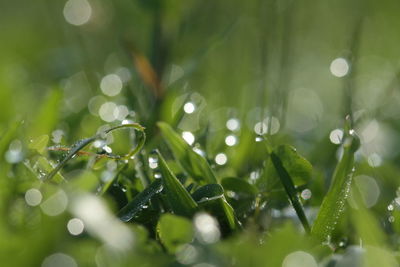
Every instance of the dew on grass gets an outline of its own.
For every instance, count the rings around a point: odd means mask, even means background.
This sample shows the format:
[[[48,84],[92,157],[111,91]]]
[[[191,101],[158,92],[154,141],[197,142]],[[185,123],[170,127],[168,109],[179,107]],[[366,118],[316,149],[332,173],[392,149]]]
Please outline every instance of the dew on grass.
[[[333,75],[337,77],[343,77],[347,75],[350,69],[350,67],[346,59],[342,58],[337,58],[333,60],[330,65],[330,70],[332,74]]]
[[[237,137],[234,135],[228,135],[225,139],[225,141],[226,145],[231,146],[233,146],[237,144]]]
[[[72,235],[76,236],[81,234],[84,230],[84,225],[83,221],[77,218],[73,218],[68,221],[67,226],[68,232]]]
[[[301,193],[301,197],[305,200],[307,200],[311,198],[312,194],[311,190],[309,189],[304,189]]]
[[[105,145],[107,146],[103,146],[102,149],[104,151],[107,153],[112,153],[112,150],[109,146]]]
[[[117,105],[113,102],[105,102],[105,103],[101,105],[99,111],[99,115],[102,120],[106,122],[112,122],[116,120],[116,119],[114,111],[117,107]]]
[[[376,153],[371,153],[373,154],[369,155],[367,160],[369,165],[369,166],[374,167],[378,167],[382,165],[382,159],[380,155]]]
[[[329,137],[330,141],[334,144],[340,144],[342,141],[344,134],[343,130],[341,129],[335,129],[331,131]]]
[[[30,206],[36,206],[40,204],[42,200],[42,196],[41,192],[37,189],[33,188],[29,189],[28,189],[25,194],[25,199],[26,203]]]
[[[54,253],[44,259],[41,265],[41,267],[56,267],[54,266],[61,267],[78,267],[77,263],[76,263],[75,259],[68,255],[63,253]]]
[[[118,95],[121,91],[123,86],[123,84],[120,77],[118,75],[114,74],[109,74],[105,76],[101,79],[100,86],[101,90],[105,95],[110,96],[114,96]]]
[[[76,217],[81,219],[84,224],[85,230],[90,234],[97,237],[112,248],[116,250],[124,251],[130,248],[133,244],[134,238],[133,234],[125,224],[124,224],[111,213],[104,202],[99,198],[92,195],[86,194],[84,195],[76,196],[71,205],[71,211]]]
[[[355,184],[358,188],[360,192],[363,201],[366,207],[369,208],[375,205],[377,202],[379,198],[380,194],[380,190],[379,186],[374,178],[366,175],[360,175],[355,177],[354,178],[354,182]]]
[[[217,242],[220,238],[221,234],[216,219],[206,213],[197,213],[194,218],[194,222],[196,233],[196,235],[200,242],[207,244],[211,244]]]
[[[231,131],[236,131],[240,129],[240,122],[239,120],[235,118],[233,118],[229,119],[226,123],[226,127]]]
[[[149,162],[149,167],[152,169],[156,169],[158,166],[158,158],[153,156],[151,156],[151,158],[150,156],[148,160]]]
[[[58,191],[46,200],[40,205],[40,207],[43,212],[44,213],[49,216],[56,216],[62,213],[66,210],[68,203],[68,197],[66,193],[63,190],[59,189]]]
[[[227,158],[226,154],[222,153],[218,153],[220,154],[217,154],[215,158],[215,162],[219,165],[225,165],[227,162]]]
[[[182,138],[190,145],[192,145],[194,143],[195,139],[194,135],[190,132],[189,131],[186,131],[182,132]]]
[[[90,19],[92,14],[92,8],[87,0],[70,0],[68,1],[67,1],[64,7],[63,12],[64,17],[67,22],[72,25],[79,26],[86,24]]]
[[[122,125],[133,124],[134,122],[134,121],[126,119],[124,119],[121,123]]]
[[[191,102],[187,102],[187,104],[186,102],[183,108],[185,112],[185,113],[190,114],[191,114],[196,110],[196,106]]]
[[[113,114],[114,118],[120,121],[123,121],[129,114],[129,109],[124,105],[119,105],[114,109]]]
[[[128,68],[122,67],[118,67],[120,68],[116,69],[115,74],[117,74],[120,78],[123,83],[126,83],[131,80],[131,74]]]
[[[91,98],[88,103],[88,109],[91,114],[95,116],[99,116],[99,112],[100,108],[103,104],[107,102],[107,98],[102,95],[98,95]]]
[[[296,251],[287,255],[284,259],[282,265],[282,267],[318,267],[318,265],[316,261],[312,255],[306,252],[302,251]]]
[[[199,144],[196,144],[193,149],[193,151],[202,156],[205,157],[205,152],[201,149]]]
[[[8,163],[13,164],[17,163],[23,160],[22,147],[22,143],[20,140],[16,139],[11,142],[8,149],[5,154],[5,158]]]
[[[193,264],[196,260],[199,254],[198,250],[193,245],[189,244],[186,244],[177,249],[176,256],[178,262],[185,265]]]

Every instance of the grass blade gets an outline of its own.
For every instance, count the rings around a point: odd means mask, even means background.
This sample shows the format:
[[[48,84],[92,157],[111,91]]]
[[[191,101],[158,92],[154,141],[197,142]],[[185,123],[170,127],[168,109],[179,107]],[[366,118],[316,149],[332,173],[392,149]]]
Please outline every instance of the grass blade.
[[[198,202],[199,206],[207,211],[212,215],[216,216],[222,228],[223,232],[227,233],[238,228],[240,225],[236,217],[233,209],[226,200],[224,196],[224,190],[221,185],[217,184],[208,184],[197,189],[192,195],[194,199]]]
[[[162,177],[163,184],[166,191],[167,198],[174,213],[178,215],[186,216],[190,216],[194,214],[197,208],[197,203],[193,199],[188,192],[180,182],[171,171],[165,161],[161,154],[157,151],[159,159],[159,164]]]
[[[79,140],[74,144],[65,158],[47,175],[43,179],[43,181],[47,181],[52,179],[65,165],[66,163],[81,151],[84,147],[98,139],[102,139],[107,134],[115,130],[125,128],[132,128],[141,132],[142,133],[142,137],[140,141],[135,148],[131,150],[128,154],[121,156],[116,155],[112,155],[112,158],[119,159],[129,159],[139,151],[143,146],[146,140],[146,136],[144,131],[144,127],[136,123],[130,124],[124,124],[110,128],[92,137],[84,139]]]
[[[306,232],[310,232],[310,227],[308,221],[306,217],[301,203],[293,181],[291,177],[286,169],[283,164],[280,158],[272,151],[271,156],[272,162],[283,185],[292,205],[296,212],[298,217],[304,228]]]
[[[119,211],[117,216],[123,221],[127,222],[131,220],[140,210],[142,210],[143,206],[151,200],[153,196],[162,191],[162,184],[161,180],[156,180],[148,187],[136,196],[135,198]]]
[[[158,125],[169,147],[172,151],[175,157],[179,162],[184,170],[194,179],[198,182],[202,184],[209,183],[217,183],[217,179],[216,176],[208,163],[205,158],[195,152],[169,125],[163,122],[159,122]]]
[[[348,131],[346,139],[344,140],[343,147],[344,150],[343,155],[337,166],[333,175],[332,182],[329,190],[323,201],[316,219],[312,228],[312,234],[323,240],[328,240],[340,217],[344,210],[345,203],[350,191],[352,179],[352,175],[354,171],[354,154],[359,146],[359,140],[353,130]]]

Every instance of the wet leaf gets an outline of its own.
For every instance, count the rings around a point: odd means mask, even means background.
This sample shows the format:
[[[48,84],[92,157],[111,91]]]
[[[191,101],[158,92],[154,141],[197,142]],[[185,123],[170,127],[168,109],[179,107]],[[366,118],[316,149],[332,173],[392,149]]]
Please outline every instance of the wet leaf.
[[[312,166],[305,158],[298,154],[295,148],[289,145],[280,145],[276,150],[274,150],[275,154],[279,157],[282,162],[283,166],[289,174],[293,181],[296,186],[304,184],[311,180],[312,174]]]
[[[194,237],[194,233],[192,223],[191,221],[183,217],[178,216],[170,214],[163,214],[160,218],[157,227],[157,233],[160,240],[170,253],[175,253],[178,247],[184,244],[192,241]]]
[[[165,161],[161,154],[157,151],[159,158],[159,162],[160,170],[162,175],[162,179],[168,201],[174,213],[178,215],[189,216],[193,215],[197,208],[197,204],[190,195],[185,188],[171,171]]]
[[[161,192],[162,188],[162,184],[161,180],[156,180],[148,187],[140,193],[130,202],[118,212],[118,216],[121,220],[126,222],[131,220],[138,212],[142,210],[145,205],[158,193]]]
[[[193,198],[197,201],[200,207],[209,213],[217,218],[219,222],[224,233],[227,233],[240,227],[240,223],[238,221],[236,217],[233,209],[230,205],[226,200],[224,196],[224,191],[221,185],[217,184],[209,184],[199,188],[192,194]]]
[[[195,152],[169,125],[163,122],[159,122],[158,125],[169,147],[173,153],[174,157],[178,160],[184,170],[194,179],[201,184],[210,183],[217,183],[217,179],[216,176],[205,158]]]
[[[346,200],[349,195],[354,169],[354,154],[359,146],[359,139],[351,129],[346,134],[345,140],[343,144],[343,155],[337,165],[333,175],[330,187],[322,203],[317,217],[312,228],[312,234],[323,240],[327,240],[334,229],[340,217],[344,211]]]

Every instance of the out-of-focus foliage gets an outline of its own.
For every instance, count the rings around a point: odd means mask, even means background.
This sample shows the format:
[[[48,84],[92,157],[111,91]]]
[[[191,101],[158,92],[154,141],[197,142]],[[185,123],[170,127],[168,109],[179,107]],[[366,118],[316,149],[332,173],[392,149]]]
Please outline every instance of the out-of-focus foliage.
[[[0,262],[2,266],[209,266],[343,266],[398,266],[400,231],[400,144],[399,27],[400,2],[393,0],[312,1],[276,0],[228,1],[94,0],[32,1],[0,1]]]

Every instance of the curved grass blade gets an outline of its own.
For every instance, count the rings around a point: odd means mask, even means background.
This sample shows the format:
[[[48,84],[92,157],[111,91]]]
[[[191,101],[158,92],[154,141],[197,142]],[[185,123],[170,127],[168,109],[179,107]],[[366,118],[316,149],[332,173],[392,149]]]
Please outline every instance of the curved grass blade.
[[[301,203],[293,181],[291,177],[286,169],[283,164],[281,160],[275,153],[276,152],[271,152],[271,160],[282,183],[289,198],[291,203],[297,214],[297,215],[305,230],[308,234],[310,231],[310,226],[306,217]]]
[[[135,198],[119,211],[117,216],[123,221],[126,222],[130,221],[138,212],[142,210],[144,205],[149,202],[152,198],[162,190],[162,184],[161,180],[156,180],[148,187],[136,196]]]
[[[174,213],[178,215],[187,216],[191,216],[196,212],[197,208],[197,204],[188,192],[171,171],[159,151],[157,152],[159,159],[159,164],[162,177],[163,184],[165,189],[167,198]]]
[[[355,134],[353,130],[349,130],[343,144],[343,148],[344,150],[343,155],[334,172],[331,185],[329,190],[323,201],[316,219],[312,228],[312,234],[325,241],[328,240],[340,217],[344,210],[345,204],[350,191],[352,179],[352,175],[354,171],[354,153],[358,148],[360,143],[358,138]]]
[[[174,157],[178,160],[183,169],[192,177],[198,182],[203,184],[208,183],[217,183],[217,180],[216,176],[205,158],[195,152],[169,125],[163,122],[158,122],[158,125],[169,147],[173,153]]]
[[[142,137],[140,141],[135,148],[131,150],[128,154],[122,156],[116,155],[112,155],[112,158],[119,159],[129,159],[139,151],[143,146],[145,142],[146,138],[144,127],[136,123],[130,124],[125,124],[113,127],[95,135],[95,136],[77,141],[72,147],[66,157],[47,175],[41,181],[47,181],[53,178],[57,173],[67,162],[81,151],[84,147],[98,139],[104,138],[106,134],[118,129],[127,128],[132,128],[141,132],[142,133]]]
[[[216,216],[221,225],[223,232],[227,233],[240,227],[240,224],[236,217],[233,209],[230,205],[226,200],[224,196],[224,190],[221,185],[217,184],[208,184],[197,189],[191,196],[196,200],[200,207],[207,211],[212,215]]]

